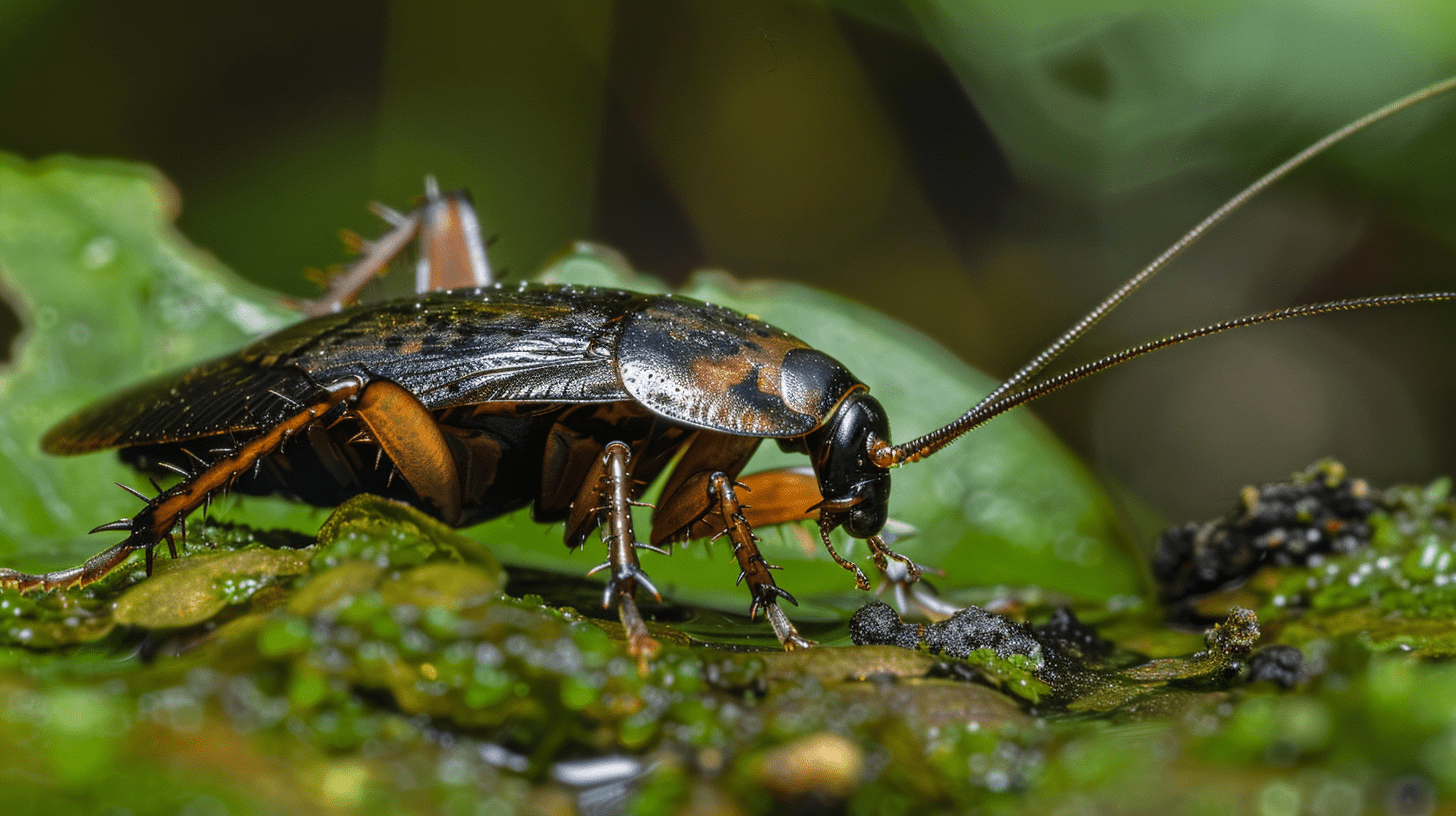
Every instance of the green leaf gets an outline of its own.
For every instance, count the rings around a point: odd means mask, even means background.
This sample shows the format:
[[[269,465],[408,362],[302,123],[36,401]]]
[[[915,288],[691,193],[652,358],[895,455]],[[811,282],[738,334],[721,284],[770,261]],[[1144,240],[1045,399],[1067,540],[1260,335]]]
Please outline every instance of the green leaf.
[[[112,542],[86,538],[84,532],[97,524],[136,513],[138,500],[109,485],[111,481],[135,484],[142,480],[110,454],[60,458],[41,454],[37,443],[44,430],[84,404],[149,376],[223,354],[260,333],[283,326],[292,319],[271,295],[236,278],[203,252],[187,244],[171,225],[177,209],[176,193],[155,171],[137,165],[63,157],[31,163],[0,153],[0,288],[21,319],[22,331],[0,376],[0,493],[0,554],[6,566],[29,570],[58,569],[78,563]],[[249,511],[267,516],[266,502]]]
[[[194,555],[168,563],[159,563],[156,575],[128,589],[115,603],[111,614],[117,623],[148,628],[181,628],[207,621],[231,604],[243,601],[273,577],[307,573],[312,554],[285,550],[248,549],[240,552]]]

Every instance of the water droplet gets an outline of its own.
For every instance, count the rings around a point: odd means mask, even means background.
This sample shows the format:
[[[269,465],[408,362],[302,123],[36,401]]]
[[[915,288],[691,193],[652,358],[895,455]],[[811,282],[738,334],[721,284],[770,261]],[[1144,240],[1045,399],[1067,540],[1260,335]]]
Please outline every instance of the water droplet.
[[[88,269],[95,270],[110,264],[116,257],[118,246],[116,239],[110,236],[98,236],[87,243],[82,250],[82,263]]]

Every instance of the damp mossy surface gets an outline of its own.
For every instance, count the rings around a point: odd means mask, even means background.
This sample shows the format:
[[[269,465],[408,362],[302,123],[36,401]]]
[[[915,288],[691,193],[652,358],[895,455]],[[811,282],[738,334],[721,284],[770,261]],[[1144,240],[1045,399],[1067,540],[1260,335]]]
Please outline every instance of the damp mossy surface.
[[[851,617],[869,598],[793,530],[765,531],[765,547],[804,606],[789,612],[820,648],[784,653],[734,590],[727,553],[695,545],[648,566],[669,600],[642,604],[663,651],[650,662],[629,658],[599,582],[581,577],[599,559],[564,553],[559,533],[516,516],[466,531],[451,530],[413,508],[363,495],[329,511],[253,500],[192,519],[181,558],[160,550],[150,578],[138,559],[84,590],[28,595],[0,590],[0,768],[5,813],[701,813],[705,812],[1294,814],[1435,813],[1456,800],[1456,665],[1450,664],[1456,573],[1450,482],[1374,491],[1369,542],[1298,563],[1262,565],[1244,582],[1161,607],[1140,555],[1083,469],[1030,421],[1009,417],[986,431],[988,464],[943,457],[908,475],[895,511],[920,532],[902,548],[919,559],[951,569],[979,553],[993,561],[990,580],[1010,587],[995,607],[936,622],[895,617],[887,645],[850,645]],[[67,411],[122,384],[126,357],[144,374],[220,353],[287,318],[260,293],[245,290],[170,232],[157,178],[139,168],[65,160],[33,165],[0,161],[0,263],[28,327],[0,384],[1,552],[24,570],[65,567],[96,550],[77,533],[136,508],[107,482],[133,478],[112,456],[51,461],[34,449],[41,431]],[[868,333],[894,350],[885,379],[940,376],[957,406],[985,382],[925,344],[924,338],[825,294],[699,278],[696,295],[790,304],[843,334]],[[568,253],[548,273],[557,278],[653,288],[598,250]],[[954,573],[938,584],[960,602],[975,587]],[[897,418],[943,408],[885,401]],[[86,299],[104,282],[113,298],[101,307]],[[1332,478],[1338,467],[1326,463],[1300,479]],[[1003,495],[994,514],[969,499]]]
[[[617,796],[634,813],[694,813],[711,804],[765,814],[786,807],[845,807],[850,812],[1050,812],[1078,802],[1134,813],[1262,812],[1291,803],[1373,813],[1393,802],[1434,803],[1456,792],[1456,665],[1417,656],[1427,643],[1412,633],[1410,652],[1381,647],[1361,634],[1322,633],[1301,643],[1305,676],[1291,689],[1247,678],[1249,650],[1316,629],[1317,617],[1347,615],[1350,607],[1295,616],[1288,607],[1231,637],[1185,633],[1186,653],[1152,660],[1115,642],[1076,677],[1043,675],[1044,660],[980,649],[959,656],[890,646],[827,646],[803,652],[726,651],[685,636],[665,637],[662,655],[644,667],[622,649],[620,625],[534,596],[511,596],[509,577],[485,550],[409,508],[364,496],[338,509],[315,544],[282,550],[236,537],[197,557],[201,565],[94,592],[116,594],[82,625],[66,617],[56,595],[16,599],[5,632],[43,623],[86,634],[6,649],[0,668],[0,734],[15,813],[119,807],[135,813],[171,812],[198,801],[240,812],[290,812],[303,806],[362,813],[469,811],[487,801],[504,812],[570,812],[596,797]],[[1081,609],[1099,632],[1132,633],[1166,626],[1148,613]],[[140,592],[189,599],[156,607],[150,617],[122,622]],[[1039,621],[1047,610],[1029,607],[1022,614]]]

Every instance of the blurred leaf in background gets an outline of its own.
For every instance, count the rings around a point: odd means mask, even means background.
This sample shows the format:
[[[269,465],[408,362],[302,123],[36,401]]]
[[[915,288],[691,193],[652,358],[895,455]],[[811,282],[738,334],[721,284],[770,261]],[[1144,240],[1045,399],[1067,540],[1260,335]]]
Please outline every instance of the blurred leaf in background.
[[[1053,2],[1011,7],[989,2],[623,2],[317,4],[157,2],[114,7],[60,0],[0,7],[0,147],[32,158],[63,152],[146,160],[185,190],[183,231],[251,278],[299,295],[311,291],[299,271],[337,261],[336,229],[375,230],[363,201],[406,205],[426,172],[474,191],[499,263],[525,277],[565,242],[588,237],[619,248],[640,268],[676,282],[698,267],[725,267],[739,277],[796,280],[839,292],[913,324],[983,370],[1005,373],[1247,180],[1334,127],[1456,66],[1456,12],[1439,0],[1394,5],[1275,0]],[[1425,479],[1456,464],[1456,442],[1441,429],[1456,400],[1447,316],[1438,309],[1274,328],[1165,355],[1037,406],[1091,462],[1170,515],[1201,516],[1216,512],[1225,484],[1281,476],[1325,454],[1382,481]],[[1297,301],[1449,285],[1456,219],[1450,104],[1435,103],[1335,151],[1228,224],[1089,341],[1101,351],[1201,322]]]
[[[64,157],[32,164],[0,153],[0,290],[23,317],[24,328],[0,377],[0,478],[6,498],[0,512],[0,547],[10,567],[55,569],[81,561],[98,551],[98,539],[87,540],[83,532],[98,523],[136,513],[137,499],[109,484],[114,481],[145,486],[145,480],[112,456],[56,457],[40,453],[39,437],[63,415],[99,396],[154,375],[216,355],[260,333],[285,325],[292,317],[265,290],[224,274],[214,259],[188,245],[173,229],[176,194],[155,172],[131,164]]]

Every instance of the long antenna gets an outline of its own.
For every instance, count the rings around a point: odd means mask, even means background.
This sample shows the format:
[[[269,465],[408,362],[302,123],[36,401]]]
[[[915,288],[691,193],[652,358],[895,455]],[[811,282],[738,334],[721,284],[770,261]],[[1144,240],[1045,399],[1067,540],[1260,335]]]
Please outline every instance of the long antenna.
[[[1380,307],[1456,301],[1456,292],[1430,292],[1425,293],[1373,296],[1322,302],[1284,308],[1225,321],[1178,333],[1117,352],[1040,381],[1000,398],[992,403],[978,406],[965,430],[970,430],[1019,405],[1050,393],[1085,377],[1151,352],[1188,341],[1234,329],[1287,319]]]
[[[1366,298],[1300,306],[1208,326],[1121,352],[1020,391],[1015,390],[1038,373],[1183,251],[1259,193],[1332,146],[1367,127],[1422,102],[1456,89],[1456,75],[1428,86],[1360,118],[1323,137],[1250,184],[1202,220],[954,422],[905,444],[892,446],[883,440],[871,440],[870,455],[883,468],[916,461],[938,451],[971,429],[1008,409],[1090,374],[1156,349],[1234,328],[1279,319],[1378,306],[1451,300],[1450,292]]]

